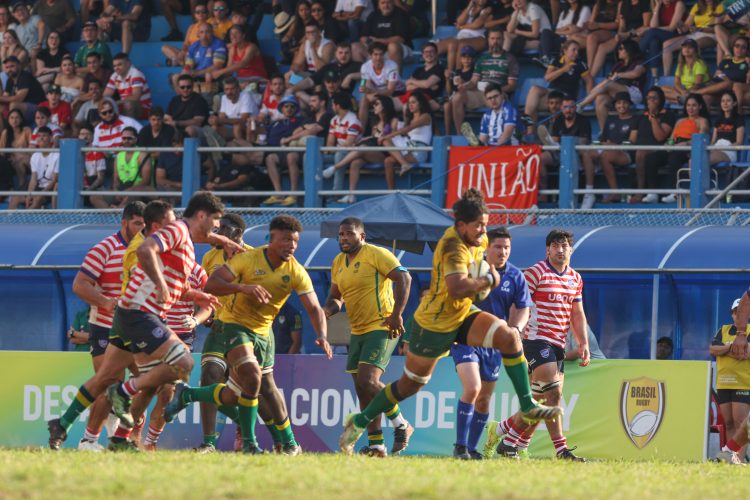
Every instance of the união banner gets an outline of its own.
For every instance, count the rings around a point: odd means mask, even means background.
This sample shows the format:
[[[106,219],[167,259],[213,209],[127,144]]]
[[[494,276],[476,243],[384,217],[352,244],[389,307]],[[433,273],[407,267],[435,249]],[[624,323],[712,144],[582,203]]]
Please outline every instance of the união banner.
[[[475,147],[451,147],[449,157],[448,184],[446,200],[446,207],[450,208],[468,188],[476,188],[482,192],[490,209],[523,209],[532,207],[537,203],[539,184],[538,185],[541,160],[541,147],[537,145],[525,145],[521,146]],[[508,221],[498,221],[503,223],[516,222],[512,218]]]
[[[563,429],[570,445],[576,445],[581,456],[599,458],[702,460],[704,456],[707,434],[709,362],[690,361],[594,360],[586,369],[571,363],[566,364]],[[77,388],[92,372],[89,356],[85,353],[11,352],[0,352],[0,376],[5,382],[0,388],[0,446],[45,446],[47,441],[46,420],[60,416],[75,395]],[[345,373],[345,356],[336,356],[330,362],[321,356],[281,356],[276,359],[275,378],[283,393],[295,433],[303,448],[310,451],[335,451],[345,415],[357,410],[358,404],[350,376]],[[450,455],[455,438],[455,415],[461,387],[450,357],[439,362],[435,373],[427,388],[401,404],[402,412],[416,428],[407,454]],[[183,448],[197,446],[201,441],[199,406],[192,405],[167,427],[159,442],[161,448]],[[492,419],[506,418],[517,410],[518,402],[506,376],[501,375],[492,406]],[[552,447],[545,429],[541,426],[532,443],[531,455],[552,456]],[[403,369],[403,358],[395,356],[382,380],[389,382],[399,377]],[[85,417],[72,428],[66,447],[75,447],[83,432]],[[231,447],[235,424],[225,426],[219,445],[225,449]],[[261,445],[268,448],[270,443],[267,431],[259,427],[258,434]],[[198,368],[192,373],[191,384],[198,384],[199,372]],[[393,432],[385,429],[386,440],[389,448]],[[196,355],[196,367],[201,366]]]
[[[724,9],[725,11],[733,21],[737,22],[750,11],[750,0],[724,0],[723,3]]]

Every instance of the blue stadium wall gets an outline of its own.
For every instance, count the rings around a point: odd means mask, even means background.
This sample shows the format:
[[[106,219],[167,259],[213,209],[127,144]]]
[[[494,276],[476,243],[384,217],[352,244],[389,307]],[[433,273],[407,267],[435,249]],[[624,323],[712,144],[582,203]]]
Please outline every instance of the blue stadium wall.
[[[655,275],[647,272],[624,274],[605,271],[615,269],[736,269],[747,267],[746,228],[706,226],[698,228],[672,227],[578,227],[573,229],[577,241],[572,260],[574,268],[598,270],[584,273],[584,303],[589,322],[606,356],[614,358],[649,358]],[[0,318],[0,349],[35,350],[63,350],[68,348],[64,335],[75,313],[85,305],[70,290],[75,270],[19,270],[0,267]],[[747,288],[750,281],[748,273],[714,273],[701,274],[664,274],[656,280],[658,287],[657,335],[674,337],[676,347],[675,357],[679,359],[706,359],[709,341],[719,325],[730,321],[729,304]],[[115,231],[116,227],[99,225],[20,225],[0,224],[0,265],[79,265],[85,253],[93,244]],[[544,238],[550,228],[531,226],[512,227],[513,245],[511,261],[520,267],[527,267],[544,258]],[[317,227],[308,227],[302,235],[296,258],[307,267],[329,266],[338,249],[336,240],[320,239]],[[432,255],[428,247],[423,255],[401,254],[402,263],[411,268],[430,267]],[[420,289],[429,285],[429,273],[415,271],[408,313],[414,309]],[[319,299],[324,301],[330,282],[329,274],[324,271],[310,271]],[[246,233],[245,241],[255,246],[265,243],[266,229],[256,226]],[[304,313],[304,349],[312,353],[314,334]],[[208,247],[201,245],[196,249],[201,257]],[[297,297],[292,295],[291,302],[299,308]]]

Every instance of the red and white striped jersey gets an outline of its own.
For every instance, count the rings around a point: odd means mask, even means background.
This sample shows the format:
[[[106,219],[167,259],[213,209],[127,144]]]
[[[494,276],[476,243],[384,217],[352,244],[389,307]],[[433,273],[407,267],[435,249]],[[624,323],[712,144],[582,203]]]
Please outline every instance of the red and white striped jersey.
[[[128,245],[119,232],[106,238],[97,244],[88,251],[81,266],[80,271],[94,280],[103,295],[109,298],[119,298],[123,276],[123,256]],[[105,328],[111,328],[114,313],[92,305],[90,311],[89,322]]]
[[[177,220],[149,236],[156,241],[160,249],[159,257],[161,270],[169,290],[168,300],[164,303],[158,303],[156,297],[156,288],[154,283],[145,273],[140,263],[133,271],[127,288],[119,303],[124,309],[136,309],[154,314],[162,318],[166,317],[167,312],[190,288],[188,279],[195,264],[195,251],[188,225],[184,220]]]
[[[120,114],[112,123],[100,122],[95,128],[92,143],[93,147],[107,148],[122,147],[122,131],[127,127],[133,127],[136,131],[140,131],[142,127],[140,123],[132,118]]]
[[[525,270],[524,275],[527,281],[533,302],[530,318],[523,337],[529,340],[545,340],[554,345],[564,348],[571,321],[571,315],[573,303],[582,301],[583,282],[580,274],[568,266],[562,273],[558,273],[546,259]]]
[[[146,81],[145,75],[139,70],[132,65],[125,76],[120,76],[117,72],[113,72],[107,84],[107,89],[116,90],[120,97],[120,100],[124,100],[133,94],[134,88],[141,88],[141,95],[139,100],[144,110],[149,111],[152,105],[150,89]]]
[[[177,335],[189,335],[193,330],[183,327],[183,321],[186,316],[192,316],[194,312],[194,303],[191,301],[186,301],[180,300],[173,305],[167,312],[166,319],[167,326]],[[188,279],[189,285],[191,289],[195,289],[202,290],[208,280],[208,276],[204,269],[197,263],[195,263]]]
[[[349,111],[343,118],[336,115],[331,121],[329,132],[336,138],[336,145],[342,145],[350,136],[361,137],[363,130],[362,124],[353,112]]]

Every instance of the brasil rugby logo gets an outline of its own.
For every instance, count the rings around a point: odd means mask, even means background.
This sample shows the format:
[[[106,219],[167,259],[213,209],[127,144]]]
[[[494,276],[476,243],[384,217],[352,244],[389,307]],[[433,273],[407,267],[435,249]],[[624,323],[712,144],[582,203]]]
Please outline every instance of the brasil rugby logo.
[[[621,421],[626,434],[637,448],[642,449],[653,439],[658,431],[664,415],[665,403],[665,383],[646,377],[623,381],[620,402],[620,411]]]

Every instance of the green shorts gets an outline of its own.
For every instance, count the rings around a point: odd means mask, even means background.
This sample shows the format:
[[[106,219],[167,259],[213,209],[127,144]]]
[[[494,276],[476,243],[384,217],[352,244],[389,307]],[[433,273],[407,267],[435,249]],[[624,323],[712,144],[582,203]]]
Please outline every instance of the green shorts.
[[[428,330],[422,327],[415,321],[409,321],[405,335],[409,344],[409,352],[415,355],[428,358],[439,358],[447,355],[451,346],[455,341],[459,333],[459,329],[448,332],[436,332]]]
[[[398,338],[389,340],[387,331],[381,330],[375,330],[364,334],[356,335],[351,335],[350,339],[349,352],[346,367],[347,373],[356,373],[358,370],[358,365],[362,363],[372,365],[377,367],[384,371],[398,342]]]
[[[214,357],[224,359],[227,351],[226,346],[226,338],[223,331],[224,324],[220,320],[215,319],[209,332],[205,340],[202,353],[202,357]]]
[[[235,348],[245,345],[252,345],[254,354],[263,373],[269,373],[273,368],[275,359],[273,335],[267,336],[258,334],[241,325],[232,323],[224,323],[223,328],[224,336],[226,340],[226,353]]]

